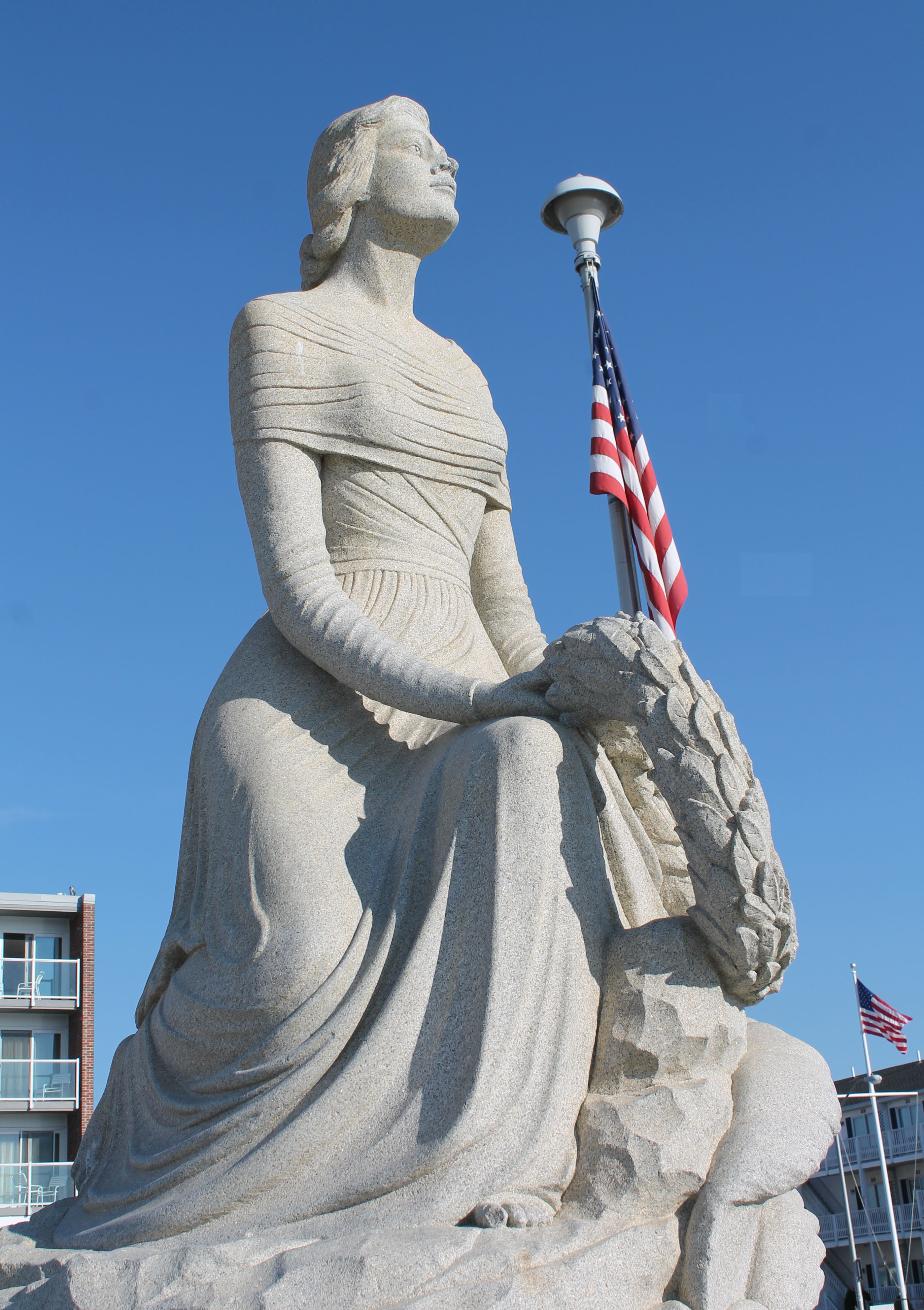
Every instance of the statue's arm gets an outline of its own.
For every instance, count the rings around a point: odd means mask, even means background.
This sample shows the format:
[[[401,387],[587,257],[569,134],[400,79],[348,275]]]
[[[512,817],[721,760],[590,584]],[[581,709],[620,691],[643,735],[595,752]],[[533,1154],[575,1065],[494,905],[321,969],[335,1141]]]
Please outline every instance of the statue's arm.
[[[514,539],[509,510],[489,507],[485,512],[474,550],[471,569],[473,597],[481,620],[508,673],[514,675],[536,668],[542,661],[546,639],[539,626],[523,577]]]
[[[242,441],[235,447],[238,478],[263,589],[272,619],[282,634],[300,652],[352,690],[393,707],[436,719],[464,724],[501,713],[551,714],[541,694],[522,685],[484,683],[426,661],[382,631],[344,592],[334,572],[327,549],[322,512],[321,458],[283,441]]]
[[[235,446],[238,477],[264,595],[275,625],[297,650],[355,691],[396,708],[458,723],[477,719],[473,704],[476,680],[430,664],[385,634],[344,592],[334,572],[326,546],[321,497],[321,458],[282,441],[251,441]]]

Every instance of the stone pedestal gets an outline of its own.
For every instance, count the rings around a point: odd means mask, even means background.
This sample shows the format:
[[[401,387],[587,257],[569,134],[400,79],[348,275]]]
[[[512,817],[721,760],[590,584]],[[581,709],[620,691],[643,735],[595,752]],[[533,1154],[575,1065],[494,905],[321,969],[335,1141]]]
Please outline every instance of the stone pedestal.
[[[313,1237],[307,1225],[211,1246],[174,1239],[104,1253],[44,1249],[32,1239],[10,1231],[0,1235],[0,1305],[35,1310],[242,1310],[467,1310],[498,1307],[504,1310],[659,1310],[680,1257],[677,1223],[672,1219],[613,1233],[605,1224],[564,1220],[530,1230],[488,1230],[466,1227],[428,1226],[402,1231],[379,1230],[343,1239]]]

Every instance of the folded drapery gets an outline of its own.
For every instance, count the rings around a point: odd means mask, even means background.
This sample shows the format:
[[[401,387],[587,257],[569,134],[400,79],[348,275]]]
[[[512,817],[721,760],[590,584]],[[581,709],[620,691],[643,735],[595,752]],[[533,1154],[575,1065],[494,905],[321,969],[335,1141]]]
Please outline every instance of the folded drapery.
[[[511,506],[505,469],[506,431],[495,413],[487,383],[477,366],[452,342],[433,337],[437,354],[414,352],[364,326],[334,321],[305,306],[305,296],[261,297],[245,306],[231,331],[229,383],[234,441],[285,440],[321,455],[337,454],[482,492],[490,505]]]

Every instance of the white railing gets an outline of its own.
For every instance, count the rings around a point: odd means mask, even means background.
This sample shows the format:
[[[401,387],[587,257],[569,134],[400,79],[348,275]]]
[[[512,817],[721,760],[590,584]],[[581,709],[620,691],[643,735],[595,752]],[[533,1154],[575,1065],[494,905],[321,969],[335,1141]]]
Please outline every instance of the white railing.
[[[892,1306],[898,1295],[898,1286],[894,1285],[871,1288],[871,1300],[875,1303],[885,1304]],[[924,1305],[924,1283],[907,1283],[906,1288],[910,1305],[913,1310],[917,1310]]]
[[[866,1241],[872,1238],[889,1237],[890,1233],[888,1213],[885,1207],[875,1207],[851,1213],[856,1241]],[[897,1229],[901,1237],[924,1233],[924,1216],[920,1202],[894,1206]],[[820,1234],[823,1242],[830,1246],[844,1245],[848,1243],[847,1215],[841,1212],[822,1217],[820,1221]]]
[[[905,1156],[924,1155],[924,1129],[907,1128],[882,1130],[887,1160]],[[878,1147],[875,1135],[869,1134],[850,1138],[840,1137],[845,1166],[855,1167],[861,1163],[878,1162]],[[832,1146],[819,1169],[819,1173],[837,1172],[839,1168],[836,1146]]]
[[[28,1217],[36,1210],[75,1194],[71,1173],[72,1162],[39,1163],[22,1162],[10,1164],[0,1164],[0,1214]]]
[[[15,1101],[29,1102],[29,1108],[39,1108],[48,1102],[68,1101],[73,1102],[73,1109],[79,1108],[79,1060],[0,1059],[0,1108],[4,1102]]]
[[[76,959],[10,958],[0,957],[0,998],[26,1001],[31,1005],[49,1001],[67,1001],[79,1005],[80,985],[80,961]]]

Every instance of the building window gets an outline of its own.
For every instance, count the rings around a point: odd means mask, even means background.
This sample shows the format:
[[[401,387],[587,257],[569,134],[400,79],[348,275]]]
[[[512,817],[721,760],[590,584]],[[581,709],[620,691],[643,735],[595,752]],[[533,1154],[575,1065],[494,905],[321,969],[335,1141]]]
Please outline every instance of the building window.
[[[63,956],[63,937],[55,934],[29,934],[5,932],[3,936],[2,976],[2,995],[8,998],[31,999],[33,992],[40,997],[75,996],[73,970],[61,963]]]
[[[73,1071],[75,1065],[61,1060],[62,1038],[59,1032],[20,1030],[0,1030],[0,1100],[59,1099],[73,1099],[75,1095]]]
[[[30,956],[31,936],[24,933],[4,932],[2,954],[2,991],[4,996],[16,998],[29,984],[29,972],[27,962]]]
[[[889,1126],[894,1131],[898,1131],[911,1127],[910,1107],[904,1105],[889,1107]]]
[[[29,1096],[30,1081],[31,1031],[0,1031],[0,1100],[27,1100]]]
[[[62,952],[63,940],[61,936],[53,935],[37,935],[34,940],[35,944],[34,958],[45,961],[53,961],[62,959]]]
[[[41,1188],[43,1204],[46,1175],[50,1178],[54,1172],[46,1167],[60,1160],[61,1134],[53,1131],[29,1131],[0,1132],[0,1207],[20,1208],[39,1199],[34,1194]]]

